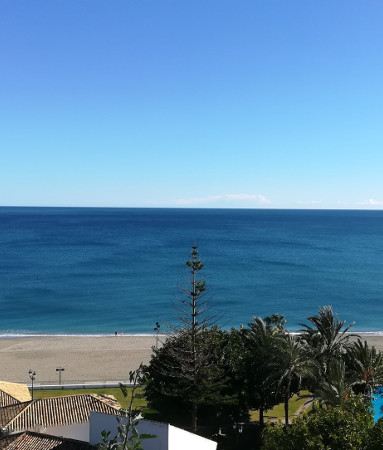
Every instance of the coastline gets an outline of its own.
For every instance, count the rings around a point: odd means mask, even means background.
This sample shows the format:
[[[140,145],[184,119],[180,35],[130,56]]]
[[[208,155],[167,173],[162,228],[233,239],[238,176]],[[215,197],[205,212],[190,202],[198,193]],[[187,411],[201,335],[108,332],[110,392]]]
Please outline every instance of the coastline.
[[[44,337],[53,338],[57,337],[64,338],[97,338],[120,337],[129,338],[142,337],[155,339],[157,337],[164,338],[170,335],[171,333],[163,333],[158,334],[152,333],[119,333],[116,335],[113,333],[85,333],[81,334],[77,333],[18,333],[16,332],[12,333],[0,332],[0,340],[5,339],[41,338],[46,338]],[[380,330],[376,331],[349,331],[345,334],[352,335],[358,335],[362,337],[383,337],[383,331]],[[301,332],[292,330],[288,332],[292,335],[299,335]]]
[[[145,364],[149,362],[152,352],[152,347],[156,345],[156,335],[128,335],[46,335],[0,336],[0,380],[26,383],[30,382],[28,374],[29,368],[37,372],[35,384],[42,384],[57,383],[58,379],[56,368],[63,367],[62,379],[64,383],[90,381],[94,382],[117,381],[126,381],[129,375],[129,371],[137,369],[141,362]],[[383,332],[354,332],[378,350],[383,351]],[[166,336],[162,334],[158,336],[159,346]]]
[[[89,333],[80,334],[72,333],[0,333],[0,340],[3,339],[33,338],[54,337],[58,337],[89,338],[98,338],[115,337],[117,336],[113,333],[93,333],[95,334]],[[155,338],[157,335],[153,333],[118,333],[117,337],[147,337]],[[157,336],[164,337],[168,335],[164,333],[162,333]]]
[[[43,335],[45,336],[0,337],[0,380],[26,383],[30,382],[28,374],[29,368],[37,372],[35,384],[52,383],[57,383],[58,376],[55,368],[62,367],[66,370],[62,374],[62,382],[105,381],[126,381],[129,376],[129,371],[137,369],[141,362],[145,364],[149,362],[152,352],[152,348],[156,343],[156,336],[121,335],[95,336],[61,336]]]

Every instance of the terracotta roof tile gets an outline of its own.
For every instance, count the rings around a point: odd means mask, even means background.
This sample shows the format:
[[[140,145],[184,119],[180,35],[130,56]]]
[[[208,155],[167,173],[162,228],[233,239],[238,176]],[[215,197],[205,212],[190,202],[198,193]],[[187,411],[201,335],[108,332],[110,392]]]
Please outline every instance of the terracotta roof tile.
[[[0,439],[0,450],[90,450],[95,448],[87,443],[75,440],[31,432],[27,432],[19,434],[11,435]]]
[[[5,392],[0,390],[0,407],[3,407],[13,405],[20,403],[19,401]]]
[[[7,406],[0,408],[0,426],[1,428],[5,427],[19,414],[29,405],[29,401],[25,403],[19,403],[12,405]]]
[[[111,399],[106,399],[101,396],[90,394],[78,394],[40,399],[23,404],[22,408],[18,410],[13,406],[0,409],[0,418],[1,426],[7,428],[10,432],[23,431],[33,429],[37,426],[41,426],[46,427],[58,425],[66,425],[87,422],[92,411],[114,414],[120,409],[116,400],[112,403]],[[9,410],[7,415],[2,410],[14,407],[14,411]]]
[[[19,435],[19,434],[15,435],[11,435],[3,437],[0,438],[0,450],[2,450],[7,449],[8,445],[14,441]]]

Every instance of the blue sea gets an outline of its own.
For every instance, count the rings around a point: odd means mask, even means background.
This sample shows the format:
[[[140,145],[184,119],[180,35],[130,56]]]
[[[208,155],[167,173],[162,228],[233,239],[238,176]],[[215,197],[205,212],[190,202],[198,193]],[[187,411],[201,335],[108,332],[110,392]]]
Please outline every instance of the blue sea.
[[[159,321],[164,332],[177,318],[180,304],[184,298],[183,290],[188,289],[190,277],[185,264],[193,244],[198,246],[205,267],[201,273],[207,284],[206,301],[219,324],[226,328],[248,323],[253,315],[284,314],[290,330],[297,330],[306,317],[315,313],[320,305],[332,304],[340,318],[355,323],[354,329],[360,331],[383,331],[383,211],[163,209],[53,208],[4,208],[0,209],[0,334],[67,334],[152,333],[155,322]]]

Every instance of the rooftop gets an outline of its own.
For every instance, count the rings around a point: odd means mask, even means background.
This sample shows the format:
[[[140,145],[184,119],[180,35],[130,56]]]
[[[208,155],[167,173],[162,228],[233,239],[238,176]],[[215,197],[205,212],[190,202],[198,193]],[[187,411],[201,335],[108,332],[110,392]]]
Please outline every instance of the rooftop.
[[[75,440],[31,432],[25,432],[7,436],[0,438],[0,450],[51,450],[55,449],[60,450],[90,450],[96,448],[87,443]]]
[[[91,394],[80,394],[46,398],[0,408],[0,426],[7,429],[10,432],[20,432],[33,429],[40,426],[47,427],[61,425],[68,425],[76,423],[86,423],[89,419],[90,413],[94,411],[111,414],[116,414],[120,408],[119,404],[113,399],[109,397]]]
[[[31,396],[27,385],[23,384],[1,381],[0,382],[0,407],[2,407],[30,401],[31,401]]]

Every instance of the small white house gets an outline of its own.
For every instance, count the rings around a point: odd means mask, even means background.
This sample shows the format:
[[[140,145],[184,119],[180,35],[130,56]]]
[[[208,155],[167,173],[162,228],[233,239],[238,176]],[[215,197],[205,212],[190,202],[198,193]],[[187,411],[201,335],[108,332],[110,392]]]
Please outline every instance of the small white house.
[[[213,441],[168,424],[146,420],[141,420],[137,428],[141,434],[148,434],[155,435],[155,438],[148,439],[143,441],[143,450],[216,450],[218,444]],[[113,437],[117,434],[118,416],[113,414],[108,414],[96,412],[92,412],[90,416],[90,444],[97,445],[101,440],[101,433],[104,431],[110,432],[110,436]]]
[[[3,430],[9,433],[15,433],[27,431],[31,431],[88,442],[90,433],[89,420],[90,415],[94,411],[111,414],[118,414],[120,408],[115,399],[110,397],[91,394],[78,394],[38,399],[6,406],[0,408],[0,424]]]

